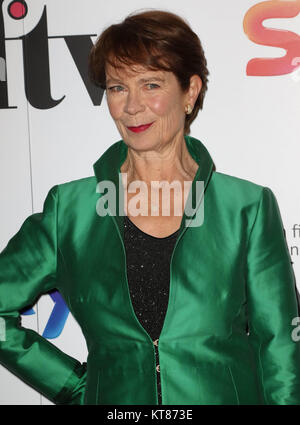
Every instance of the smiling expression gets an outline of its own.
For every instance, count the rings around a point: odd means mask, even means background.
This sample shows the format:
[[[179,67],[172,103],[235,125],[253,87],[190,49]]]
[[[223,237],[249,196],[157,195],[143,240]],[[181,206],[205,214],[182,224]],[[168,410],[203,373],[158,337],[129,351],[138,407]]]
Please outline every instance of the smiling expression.
[[[183,92],[175,75],[171,72],[161,70],[155,71],[149,70],[141,66],[137,66],[128,68],[117,69],[107,64],[106,71],[106,93],[109,110],[112,117],[124,142],[133,148],[145,150],[152,149],[170,143],[178,137],[183,137],[184,132],[185,114],[185,108],[188,94]]]

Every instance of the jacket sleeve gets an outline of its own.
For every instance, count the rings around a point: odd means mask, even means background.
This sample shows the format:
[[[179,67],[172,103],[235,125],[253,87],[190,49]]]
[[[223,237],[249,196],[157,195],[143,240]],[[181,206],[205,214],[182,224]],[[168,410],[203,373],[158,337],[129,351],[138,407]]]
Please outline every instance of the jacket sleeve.
[[[86,363],[81,363],[60,350],[54,345],[34,331],[21,326],[20,311],[36,302],[38,296],[56,287],[57,251],[57,194],[58,186],[53,186],[49,192],[45,200],[42,213],[36,213],[28,217],[24,222],[18,232],[14,235],[0,254],[0,363],[55,404],[83,404],[86,376]]]
[[[292,335],[294,330],[293,319],[298,317],[299,313],[298,293],[281,217],[277,201],[271,189],[263,187],[254,223],[249,237],[247,257],[248,276],[247,281],[247,300],[249,335],[249,340],[254,350],[261,390],[264,396],[264,403],[272,405],[300,405],[300,341]]]

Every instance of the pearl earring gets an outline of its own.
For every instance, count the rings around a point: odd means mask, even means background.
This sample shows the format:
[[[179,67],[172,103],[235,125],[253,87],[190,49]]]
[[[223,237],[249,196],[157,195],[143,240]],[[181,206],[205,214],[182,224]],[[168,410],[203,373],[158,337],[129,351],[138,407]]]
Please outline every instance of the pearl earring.
[[[192,113],[192,108],[190,104],[189,104],[185,106],[185,113],[188,115]]]

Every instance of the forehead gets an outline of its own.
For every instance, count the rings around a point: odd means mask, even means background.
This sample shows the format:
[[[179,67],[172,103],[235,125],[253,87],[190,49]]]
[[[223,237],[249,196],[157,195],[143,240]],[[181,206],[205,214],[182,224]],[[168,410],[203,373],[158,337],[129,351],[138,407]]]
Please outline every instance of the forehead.
[[[126,80],[124,79],[137,79],[144,78],[150,76],[156,76],[160,78],[167,78],[170,73],[163,70],[153,70],[146,67],[138,64],[130,65],[125,65],[121,67],[115,67],[108,63],[105,68],[106,77],[107,81],[109,78]]]

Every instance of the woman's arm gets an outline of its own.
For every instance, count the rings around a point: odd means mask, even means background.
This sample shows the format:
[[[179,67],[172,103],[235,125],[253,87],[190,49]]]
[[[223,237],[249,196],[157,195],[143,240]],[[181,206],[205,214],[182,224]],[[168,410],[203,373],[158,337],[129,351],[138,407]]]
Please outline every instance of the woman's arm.
[[[58,186],[54,186],[49,192],[44,203],[43,212],[34,214],[26,219],[20,229],[10,241],[0,255],[0,363],[54,403],[59,404],[83,404],[86,374],[86,363],[82,364],[75,359],[65,354],[54,345],[34,331],[21,327],[21,320],[19,311],[34,303],[38,296],[56,287],[57,253],[57,190]]]
[[[300,341],[292,340],[292,332],[294,328],[291,321],[299,315],[299,308],[296,285],[290,257],[284,234],[284,230],[278,205],[273,192],[268,188],[264,186],[261,196],[255,220],[249,237],[247,263],[248,270],[247,291],[249,331],[249,338],[254,350],[259,377],[266,404],[287,405],[300,404]]]

